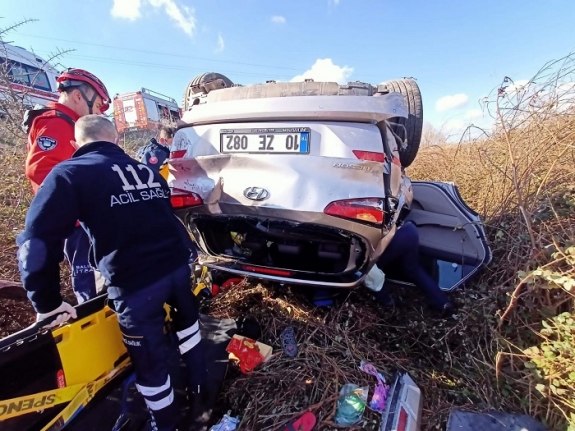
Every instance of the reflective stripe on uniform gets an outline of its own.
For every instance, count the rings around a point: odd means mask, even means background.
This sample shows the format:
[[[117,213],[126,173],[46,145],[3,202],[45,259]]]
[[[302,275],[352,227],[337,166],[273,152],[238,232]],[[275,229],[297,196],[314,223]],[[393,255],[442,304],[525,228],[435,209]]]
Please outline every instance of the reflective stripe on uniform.
[[[159,387],[153,387],[143,386],[136,383],[136,386],[138,390],[144,397],[148,397],[156,395],[162,392],[163,391],[165,391],[171,387],[170,376],[168,375],[167,379],[165,384]]]
[[[165,397],[160,399],[161,400],[154,401],[144,398],[145,402],[149,409],[156,411],[160,410],[172,404],[174,400],[174,392],[172,389],[169,394]]]
[[[161,386],[156,387],[144,386],[136,383],[136,386],[138,390],[143,396],[147,406],[149,407],[149,409],[157,411],[169,406],[173,402],[174,398],[174,393],[172,388],[171,390],[171,385],[170,376],[168,375],[166,383]],[[167,392],[169,389],[169,393],[167,395],[161,396],[163,392]],[[158,400],[158,395],[160,397]]]
[[[188,340],[181,344],[180,343],[179,349],[181,354],[183,354],[187,352],[200,343],[201,339],[201,335],[199,331]]]
[[[193,325],[181,331],[177,332],[178,339],[181,340],[184,338],[189,336],[199,331],[199,324],[197,320]]]

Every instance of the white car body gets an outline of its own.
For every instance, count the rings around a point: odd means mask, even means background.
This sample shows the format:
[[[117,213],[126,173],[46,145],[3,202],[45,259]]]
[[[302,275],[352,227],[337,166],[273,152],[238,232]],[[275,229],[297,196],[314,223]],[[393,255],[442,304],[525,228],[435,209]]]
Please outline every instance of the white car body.
[[[420,227],[422,248],[434,255],[436,249],[442,251],[440,262],[433,263],[446,291],[455,288],[479,270],[491,257],[478,216],[464,204],[453,185],[411,182],[400,165],[400,142],[391,130],[389,119],[409,116],[403,96],[395,91],[375,96],[329,95],[243,98],[250,88],[231,88],[212,91],[182,116],[183,124],[175,135],[171,150],[169,183],[180,203],[186,198],[191,205],[175,205],[177,213],[205,253],[202,264],[238,275],[262,278],[286,283],[348,288],[357,286],[382,254],[392,238],[399,218],[408,216]],[[429,202],[424,195],[417,196],[418,188],[434,198]],[[293,139],[304,143],[297,150],[291,145]],[[445,239],[449,247],[437,243],[438,238]],[[458,279],[448,277],[451,272],[459,274]]]

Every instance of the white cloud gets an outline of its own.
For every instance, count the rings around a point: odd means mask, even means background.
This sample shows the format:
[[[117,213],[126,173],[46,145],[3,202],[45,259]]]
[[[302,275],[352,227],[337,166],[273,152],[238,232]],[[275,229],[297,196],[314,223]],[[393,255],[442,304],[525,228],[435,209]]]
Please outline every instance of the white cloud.
[[[153,7],[159,8],[163,7],[165,12],[184,32],[190,36],[192,36],[196,27],[194,14],[194,10],[186,6],[178,6],[174,0],[148,0]]]
[[[457,142],[463,138],[467,139],[474,138],[484,135],[485,130],[488,134],[492,129],[495,121],[485,112],[480,109],[473,108],[461,113],[438,119],[435,126],[445,134],[450,142]]]
[[[275,15],[271,17],[271,22],[277,24],[285,24],[286,22],[286,18],[282,16],[276,15]]]
[[[524,102],[527,102],[531,110],[542,109],[548,109],[557,112],[565,112],[571,109],[575,106],[575,82],[569,81],[565,82],[557,83],[553,86],[541,87],[534,85],[529,85],[524,93],[520,93]]]
[[[217,53],[221,52],[225,49],[225,45],[224,40],[221,34],[222,33],[218,33],[217,48],[216,46],[215,52]]]
[[[525,79],[526,80],[519,80],[515,81],[507,86],[505,89],[506,93],[511,95],[512,94],[524,92],[528,90],[530,81]]]
[[[572,109],[575,105],[575,82],[567,82],[560,84],[557,88],[556,93],[557,107],[562,111],[567,111],[568,109]]]
[[[328,2],[331,4],[335,5],[333,6],[338,6],[340,2],[340,0],[329,0]]]
[[[127,19],[132,21],[140,18],[141,14],[140,15],[141,0],[113,0],[113,6],[111,11],[111,15],[116,18],[122,18]]]
[[[167,16],[182,30],[191,37],[194,33],[196,28],[196,22],[193,9],[183,5],[178,5],[175,0],[112,0],[114,1],[111,13],[113,17],[126,19],[134,21],[141,17],[141,12],[142,4],[147,4],[156,9],[163,9]]]
[[[436,111],[441,112],[461,108],[466,106],[468,102],[468,95],[462,93],[458,93],[460,94],[450,95],[444,96],[437,100],[435,105]]]
[[[320,81],[337,82],[341,84],[346,83],[352,74],[354,69],[347,66],[341,66],[335,65],[331,58],[325,59],[317,59],[310,69],[299,75],[298,75],[291,79],[291,82],[300,82],[310,78],[316,81]]]

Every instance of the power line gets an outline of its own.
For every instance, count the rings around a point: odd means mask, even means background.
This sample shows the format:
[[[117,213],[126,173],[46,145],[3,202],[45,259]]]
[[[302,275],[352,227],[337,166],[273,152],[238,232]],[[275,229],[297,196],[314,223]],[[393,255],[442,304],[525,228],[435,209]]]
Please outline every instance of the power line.
[[[24,33],[14,32],[19,35],[47,40],[57,41],[82,45],[122,50],[154,55],[160,55],[170,57],[195,60],[199,60],[218,63],[239,65],[264,68],[292,71],[298,74],[302,73],[301,69],[280,66],[264,65],[260,64],[239,62],[227,60],[222,60],[170,53],[132,48],[118,46],[76,41],[65,39],[49,37]],[[270,78],[282,78],[291,79],[293,75],[285,75],[281,76],[269,74],[251,74],[247,72],[237,72],[237,74]],[[364,78],[372,77],[379,82],[382,78],[380,75],[362,74]],[[207,71],[208,68],[196,68],[196,70]],[[168,69],[169,67],[161,64],[161,68]],[[185,70],[190,70],[190,68],[185,68]],[[227,73],[234,73],[229,71]]]
[[[66,39],[49,37],[24,33],[14,32],[18,35],[48,40],[59,41],[68,43],[128,51],[153,55],[160,55],[164,56],[184,59],[199,60],[218,63],[240,65],[254,67],[294,71],[298,74],[302,73],[301,69],[292,68],[280,66],[276,66],[239,62],[227,60],[222,60],[170,53],[118,46],[76,41]],[[120,64],[137,65],[144,67],[157,68],[161,68],[165,70],[197,70],[202,72],[206,72],[208,68],[181,67],[170,65],[154,63],[149,63],[116,59],[75,55],[65,54],[75,58],[82,59],[88,61],[96,61]],[[263,77],[267,79],[291,79],[294,74],[286,75],[281,75],[257,73],[226,71],[229,74],[258,77]],[[379,75],[362,74],[363,79],[371,77],[379,82],[383,77]]]
[[[92,61],[100,63],[113,64],[119,64],[151,68],[155,68],[165,70],[185,71],[196,70],[202,73],[206,72],[206,68],[181,66],[166,64],[146,62],[113,58],[108,58],[92,56],[79,55],[68,53],[64,56],[76,59],[87,61]],[[226,70],[225,73],[232,75],[238,75],[269,78],[269,74],[253,73],[249,72],[231,71]],[[274,77],[290,79],[292,77],[286,75],[282,76],[274,75]],[[46,55],[47,53],[41,50],[36,52],[41,55]]]
[[[242,65],[253,67],[257,67],[288,70],[299,72],[300,69],[291,68],[279,66],[264,65],[258,64],[239,62],[227,60],[222,60],[190,56],[186,55],[174,54],[164,52],[144,50],[140,49],[117,46],[92,43],[88,42],[83,42],[57,38],[29,34],[16,32],[18,35],[47,40],[51,40],[77,44],[80,45],[94,46],[98,47],[123,50],[144,53],[148,54],[168,56],[173,57],[216,62],[220,63],[224,63]]]

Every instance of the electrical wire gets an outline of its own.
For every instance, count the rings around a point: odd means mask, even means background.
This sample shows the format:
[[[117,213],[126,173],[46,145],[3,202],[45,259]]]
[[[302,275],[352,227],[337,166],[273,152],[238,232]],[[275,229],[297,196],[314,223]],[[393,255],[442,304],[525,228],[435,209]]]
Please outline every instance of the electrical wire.
[[[249,66],[252,67],[257,67],[288,70],[299,72],[300,69],[278,66],[265,65],[232,61],[228,60],[222,60],[199,57],[179,54],[175,54],[157,51],[153,51],[133,48],[109,45],[99,44],[88,42],[83,42],[57,38],[35,35],[24,33],[14,32],[17,34],[27,37],[38,38],[45,40],[51,40],[82,45],[93,46],[112,49],[117,49],[155,55],[171,56],[172,57],[215,62]]]
[[[47,37],[43,35],[34,35],[26,33],[14,32],[18,35],[46,40],[50,40],[75,44],[98,47],[109,49],[115,49],[153,55],[159,55],[183,59],[198,60],[226,64],[240,65],[254,67],[282,70],[297,72],[297,74],[301,74],[302,70],[297,68],[293,68],[281,66],[266,65],[254,63],[249,63],[227,60],[223,60],[179,54],[125,47],[114,45],[109,45],[51,37]],[[293,74],[280,76],[273,73],[261,74],[245,72],[236,72],[228,70],[224,73],[258,77],[264,77],[267,79],[274,77],[278,79],[284,79],[288,80],[293,78]],[[174,66],[167,66],[164,64],[148,63],[148,66],[160,67],[164,69],[181,70],[199,70],[203,72],[207,71],[211,67],[199,68],[189,68],[189,67],[178,69]],[[370,77],[377,79],[381,79],[380,75],[366,75],[362,75],[364,79]],[[95,58],[87,58],[86,56],[85,60],[90,61],[95,61]],[[109,59],[109,61],[118,61],[115,59]],[[136,64],[134,63],[124,63],[127,64]]]
[[[71,53],[67,53],[63,55],[67,58],[77,59],[85,61],[91,61],[101,63],[126,65],[150,68],[155,68],[164,70],[185,71],[195,70],[201,72],[201,73],[206,72],[207,67],[200,67],[180,66],[173,64],[145,62],[141,61],[93,56],[79,55]],[[219,72],[231,75],[240,75],[250,77],[260,77],[269,78],[269,74],[224,70]],[[292,77],[284,74],[283,76],[273,75],[278,79],[284,79],[288,80]],[[50,53],[40,50],[35,52],[40,55],[49,55]]]

